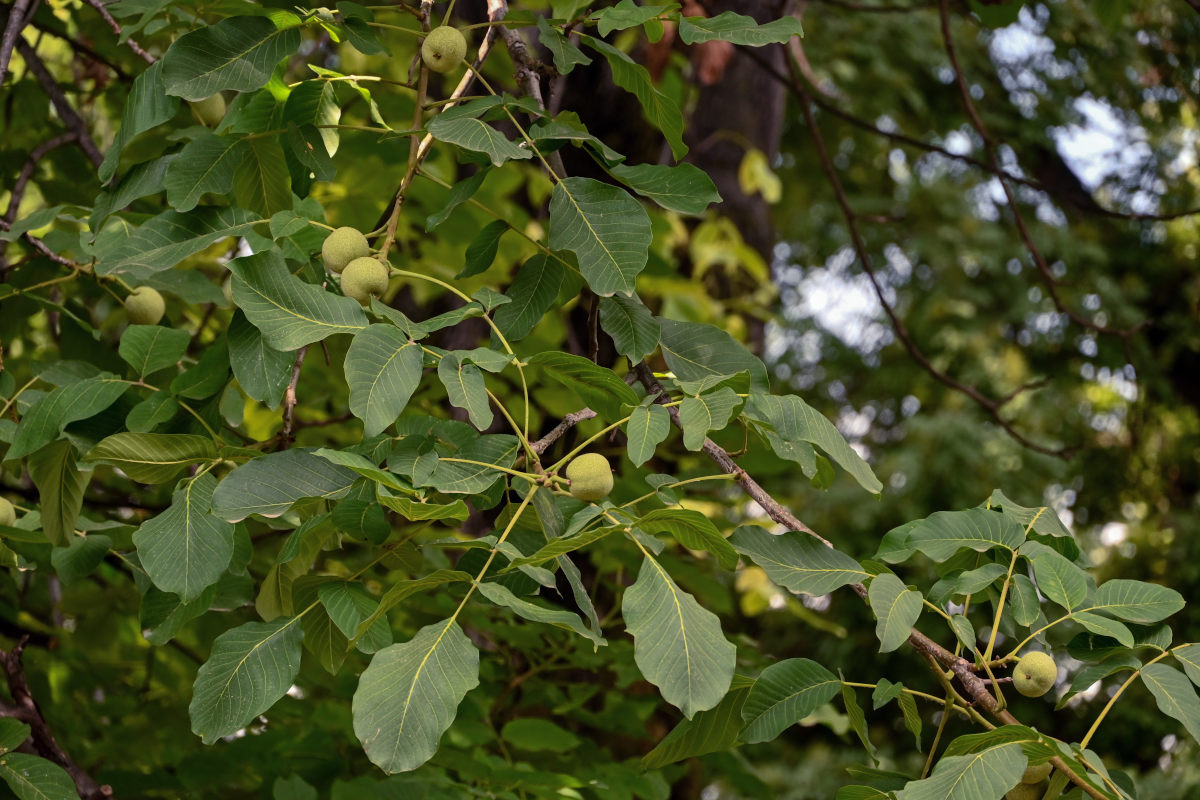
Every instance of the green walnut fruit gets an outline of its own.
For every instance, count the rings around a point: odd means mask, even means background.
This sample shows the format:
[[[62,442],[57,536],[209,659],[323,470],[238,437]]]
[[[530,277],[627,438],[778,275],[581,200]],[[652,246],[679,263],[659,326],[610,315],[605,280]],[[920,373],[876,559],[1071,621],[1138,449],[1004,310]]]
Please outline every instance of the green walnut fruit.
[[[323,22],[334,22],[336,18],[333,11],[326,7],[320,7],[315,10],[315,15],[317,19]]]
[[[125,307],[129,321],[134,324],[145,325],[155,325],[160,321],[165,312],[165,302],[161,294],[154,289],[146,286],[139,286],[125,300]]]
[[[1034,766],[1028,766],[1025,771],[1021,779],[1023,784],[1035,784],[1039,783],[1047,778],[1052,770],[1052,764],[1048,762]]]
[[[16,510],[11,502],[4,498],[0,497],[0,525],[11,526],[16,522]]]
[[[1027,697],[1039,697],[1047,693],[1053,686],[1057,677],[1057,667],[1053,659],[1044,652],[1034,651],[1028,653],[1020,659],[1013,674],[1013,683],[1018,692]]]
[[[359,257],[350,262],[342,272],[341,287],[344,294],[357,300],[365,306],[372,296],[379,296],[387,289],[389,274],[388,268],[374,257]]]
[[[364,234],[352,227],[345,226],[338,228],[331,232],[322,245],[322,255],[326,268],[335,273],[341,273],[351,261],[370,255],[370,246]]]
[[[215,127],[223,120],[227,108],[225,100],[220,92],[198,101],[190,102],[189,104],[194,115],[201,123],[209,127]]]
[[[577,457],[570,462],[566,470],[566,476],[570,483],[570,493],[577,499],[589,502],[601,500],[611,492],[614,484],[613,472],[607,459],[600,454],[588,453]]]
[[[1031,784],[1022,783],[1007,792],[1005,796],[1006,800],[1040,800],[1044,793],[1044,787]]]
[[[440,73],[448,73],[455,69],[465,57],[467,46],[465,38],[459,30],[450,26],[442,26],[432,30],[426,37],[422,45],[421,52],[423,62],[430,70]]]

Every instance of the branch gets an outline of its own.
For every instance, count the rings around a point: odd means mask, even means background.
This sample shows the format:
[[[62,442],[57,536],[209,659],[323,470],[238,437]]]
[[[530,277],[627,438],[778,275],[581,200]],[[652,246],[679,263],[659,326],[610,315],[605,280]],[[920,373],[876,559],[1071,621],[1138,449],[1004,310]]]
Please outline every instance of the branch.
[[[5,229],[10,228],[15,219],[28,182],[32,177],[40,160],[49,152],[61,146],[76,140],[78,135],[74,132],[66,132],[50,139],[33,149],[30,153],[11,191],[9,206],[3,218]]]
[[[22,31],[32,17],[32,13],[29,9],[31,0],[16,0],[9,10],[7,20],[0,43],[0,81],[7,73],[13,50]]]
[[[75,141],[96,168],[103,162],[103,156],[97,148],[90,135],[85,122],[74,109],[32,46],[22,39],[17,39],[16,48],[52,102],[58,115],[68,129],[75,134]]]
[[[1020,721],[999,705],[989,689],[990,683],[974,673],[975,665],[945,648],[913,627],[906,643],[935,663],[948,668],[955,675],[975,706],[982,708],[1006,724],[1021,725]],[[763,509],[771,519],[789,529],[808,533],[832,549],[836,549],[832,543],[815,532],[772,497],[743,469],[732,458],[729,453],[706,437],[702,450],[711,457],[724,472],[734,476],[737,482]],[[639,379],[660,405],[671,400],[656,379],[644,360],[633,367]],[[1077,775],[1060,759],[1056,757],[1051,762],[1090,796],[1099,800],[1105,800],[1105,796]],[[666,406],[675,427],[683,429],[677,407]],[[849,587],[866,602],[868,593],[863,583],[854,583]]]
[[[108,24],[112,31],[120,38],[122,31],[119,25],[109,12],[101,0],[84,0],[87,4],[95,9],[103,18]],[[126,38],[125,43],[132,51],[142,58],[148,63],[153,64],[156,59],[146,51],[132,38]]]
[[[31,693],[25,676],[21,655],[28,641],[27,635],[10,651],[0,650],[0,666],[5,674],[14,705],[0,707],[0,715],[13,718],[30,725],[32,746],[36,754],[49,760],[63,768],[71,777],[81,798],[85,800],[99,800],[112,797],[113,791],[110,786],[99,784],[77,764],[69,756],[56,741],[46,720]]]
[[[943,40],[965,110],[972,125],[981,138],[991,166],[990,170],[1000,183],[1011,211],[1020,237],[1042,277],[1055,308],[1081,327],[1103,333],[1112,334],[1126,339],[1149,324],[1150,320],[1145,320],[1130,328],[1120,329],[1098,324],[1067,308],[1057,291],[1057,280],[1053,275],[1044,257],[1034,242],[1022,215],[1011,187],[996,151],[995,142],[978,113],[959,62],[951,34],[947,0],[939,0],[939,11]]]
[[[294,412],[297,401],[296,389],[307,349],[307,345],[300,348],[297,353],[290,381],[285,391],[283,417],[283,428],[281,434],[281,449],[287,449],[291,444],[293,437]]]
[[[531,444],[531,449],[539,456],[570,429],[579,423],[597,416],[596,412],[587,407],[580,410],[566,415],[561,422],[542,438]]]

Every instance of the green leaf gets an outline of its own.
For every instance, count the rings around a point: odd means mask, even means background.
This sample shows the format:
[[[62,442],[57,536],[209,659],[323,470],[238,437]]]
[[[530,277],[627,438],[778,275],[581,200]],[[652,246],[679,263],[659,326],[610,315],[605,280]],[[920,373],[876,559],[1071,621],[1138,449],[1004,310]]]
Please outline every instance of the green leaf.
[[[61,767],[47,759],[23,753],[7,753],[0,760],[0,777],[20,800],[78,800],[79,796],[74,782],[68,773]]]
[[[1013,575],[1013,582],[1010,588],[1010,605],[1014,620],[1018,625],[1027,626],[1033,623],[1041,612],[1040,601],[1034,584],[1026,575]]]
[[[75,524],[83,502],[83,494],[88,482],[90,472],[80,471],[77,467],[77,458],[73,445],[67,440],[58,440],[34,453],[28,460],[29,473],[39,491],[42,529],[50,543],[56,546],[68,546],[75,528]]]
[[[533,752],[544,752],[565,753],[578,747],[583,742],[579,737],[549,720],[538,718],[519,718],[510,721],[504,725],[500,732],[502,738],[518,749]]]
[[[615,532],[625,530],[624,526],[613,525],[590,528],[575,535],[553,538],[545,545],[529,556],[514,559],[505,570],[506,571],[524,566],[531,566],[541,564],[587,546]]]
[[[955,614],[950,617],[949,624],[952,631],[960,643],[968,650],[972,652],[977,651],[977,638],[976,633],[969,619],[961,614]]]
[[[648,753],[643,757],[641,764],[643,769],[654,770],[685,759],[730,749],[739,743],[742,726],[742,708],[753,684],[749,679],[735,675],[729,691],[717,706],[697,713],[691,720],[684,719]]]
[[[354,731],[372,762],[388,773],[411,771],[429,760],[436,752],[440,738],[453,721],[462,698],[478,684],[479,652],[452,618],[424,627],[408,642],[392,645],[377,652],[361,676],[353,700]]]
[[[627,439],[627,455],[632,463],[639,467],[652,457],[658,445],[668,437],[671,425],[669,411],[657,403],[647,405],[640,405],[633,409],[625,428]]]
[[[205,193],[220,195],[227,194],[233,187],[235,172],[247,156],[249,147],[241,137],[217,136],[207,131],[203,131],[187,144],[166,170],[162,188],[166,190],[168,203],[177,211],[188,212],[195,208]]]
[[[573,177],[562,180],[555,185],[549,206],[550,218],[549,246],[554,249],[571,251],[577,256],[580,270],[592,291],[601,296],[608,296],[618,292],[629,294],[635,290],[636,279],[646,265],[652,236],[650,221],[643,207],[622,188],[586,178]]]
[[[250,398],[273,409],[278,407],[288,384],[295,357],[291,354],[280,351],[268,345],[260,330],[249,322],[240,308],[233,316],[228,330],[229,360],[233,373],[242,389]]]
[[[469,515],[469,510],[462,500],[456,500],[448,504],[442,504],[420,501],[404,497],[395,497],[381,494],[378,500],[381,504],[411,521],[440,520],[447,520],[464,521]]]
[[[339,142],[339,130],[334,127],[341,121],[341,109],[336,90],[336,82],[328,80],[312,79],[293,87],[284,104],[283,119],[301,130],[308,128],[315,132],[323,144],[324,155],[332,156],[337,153]]]
[[[1008,742],[965,755],[941,757],[929,778],[909,782],[897,795],[898,800],[996,800],[1019,782],[1028,763],[1020,743]]]
[[[636,407],[640,401],[634,390],[610,370],[599,366],[583,357],[556,351],[543,351],[528,359],[528,364],[543,368],[549,376],[573,391],[584,404],[596,410],[608,419],[619,420],[625,416],[621,406]]]
[[[749,744],[773,740],[787,728],[808,716],[839,693],[843,681],[818,663],[809,659],[793,658],[776,663],[764,669],[752,687],[741,711],[745,725],[741,738]]]
[[[133,538],[141,563],[157,587],[164,592],[178,594],[184,603],[188,603],[217,581],[229,565],[234,551],[234,525],[211,514],[213,494],[218,482],[209,472],[196,478],[183,480],[173,494],[171,507],[141,525]]]
[[[748,370],[754,391],[763,392],[770,390],[765,364],[723,330],[707,323],[680,322],[659,316],[663,357],[676,378],[683,381],[699,381],[709,378],[724,379]]]
[[[571,631],[591,641],[596,645],[605,644],[604,638],[597,633],[592,632],[585,627],[578,615],[566,610],[548,608],[517,596],[507,587],[498,583],[484,582],[479,584],[478,591],[494,604],[508,608],[522,618],[551,625]]]
[[[1172,589],[1158,585],[1134,580],[1116,579],[1107,581],[1098,588],[1094,604],[1088,610],[1106,612],[1121,619],[1139,624],[1149,624],[1158,622],[1176,613],[1184,607],[1185,601],[1180,593]]]
[[[129,384],[108,373],[102,373],[98,376],[88,378],[59,387],[38,399],[23,415],[9,449],[4,458],[8,460],[18,459],[43,447],[55,439],[69,423],[93,417],[112,405],[126,390]]]
[[[716,706],[729,688],[735,664],[736,649],[722,634],[719,617],[698,604],[693,596],[682,591],[653,557],[646,554],[635,583],[624,591],[622,610],[628,632],[635,638],[634,655],[638,667],[644,677],[659,688],[663,697],[690,719],[698,712]]]
[[[95,272],[102,275],[126,273],[141,269],[156,271],[168,270],[187,258],[226,238],[245,235],[251,232],[255,224],[262,221],[258,216],[244,209],[232,207],[219,208],[203,208],[186,213],[170,210],[153,217],[126,234],[122,230],[108,238],[108,229],[101,235]]]
[[[815,595],[827,594],[843,586],[865,580],[871,576],[854,559],[805,533],[789,531],[775,536],[760,526],[747,525],[738,527],[728,540],[738,552],[747,557],[764,570],[772,581],[792,591]]]
[[[1186,730],[1196,741],[1200,742],[1200,701],[1191,682],[1177,670],[1162,663],[1153,663],[1143,667],[1140,674],[1141,680],[1154,697],[1160,711],[1183,724]]]
[[[605,57],[609,64],[615,84],[636,96],[648,121],[663,133],[675,159],[680,160],[689,150],[683,141],[683,120],[681,111],[676,102],[655,87],[648,71],[625,53],[600,39],[589,36],[585,38],[589,46]]]
[[[871,582],[868,594],[869,603],[877,618],[876,634],[881,643],[880,652],[890,652],[900,647],[908,638],[912,627],[920,616],[923,605],[921,593],[908,589],[897,577],[887,572],[875,577]]]
[[[561,75],[568,75],[576,65],[587,65],[593,61],[585,54],[571,43],[568,38],[548,23],[545,18],[539,15],[537,19],[538,32],[538,41],[550,51],[557,72]]]
[[[175,377],[170,384],[170,391],[174,394],[189,399],[205,399],[218,393],[228,384],[230,369],[227,337],[223,336],[207,346],[197,363]]]
[[[29,725],[12,718],[0,718],[0,753],[7,753],[19,747],[30,735],[31,730]]]
[[[672,166],[659,164],[617,165],[609,169],[612,175],[638,194],[657,203],[661,208],[687,215],[701,215],[712,203],[720,203],[722,199],[710,177],[704,171],[693,165],[684,163]]]
[[[815,444],[852,477],[865,489],[878,495],[881,491],[882,485],[869,466],[850,445],[831,422],[796,395],[780,396],[756,393],[751,395],[748,413],[767,422],[773,427],[775,435],[788,445],[800,442]],[[772,442],[773,448],[782,456],[777,446]]]
[[[505,475],[499,470],[486,466],[439,460],[427,484],[444,493],[478,494],[484,492]],[[483,435],[461,448],[451,457],[510,469],[515,461],[519,446],[517,437],[505,434]]]
[[[472,424],[481,431],[488,429],[494,418],[482,373],[474,364],[465,363],[452,351],[444,356],[438,365],[437,374],[447,393],[447,397],[452,406],[466,410]]]
[[[898,696],[897,700],[902,712],[905,726],[914,735],[916,751],[921,752],[922,720],[914,697],[909,694],[903,693]]]
[[[1032,561],[1034,572],[1038,587],[1046,597],[1069,611],[1077,606],[1085,599],[1087,591],[1086,574],[1078,567],[1056,552],[1048,551],[1038,554]]]
[[[540,254],[531,257],[522,264],[515,279],[504,295],[512,301],[497,308],[493,316],[495,324],[510,342],[524,338],[537,324],[554,304],[565,276],[565,270],[560,259]]]
[[[702,447],[709,432],[723,430],[743,401],[730,387],[720,387],[719,389],[697,396],[685,396],[679,406],[680,420],[685,448],[696,452]]]
[[[141,378],[157,371],[175,365],[184,356],[191,336],[187,330],[169,328],[161,326],[129,325],[121,335],[118,352],[122,359],[126,361]]]
[[[490,166],[485,165],[469,176],[455,183],[448,194],[445,204],[439,211],[427,217],[425,229],[429,233],[442,224],[457,207],[471,199],[476,193],[491,170]]]
[[[1171,652],[1181,664],[1189,678],[1198,685],[1200,685],[1200,644],[1191,643],[1174,648]]]
[[[262,333],[267,344],[279,351],[292,351],[339,333],[357,333],[368,326],[361,307],[355,300],[337,295],[312,284],[306,283],[287,271],[282,256],[277,249],[268,252],[230,261],[229,268],[233,271],[232,288],[236,304]]]
[[[233,178],[233,192],[239,206],[252,210],[265,217],[270,217],[277,212],[290,209],[292,196],[289,173],[283,152],[275,138],[249,138],[245,155],[236,166]]]
[[[146,484],[168,483],[189,465],[212,460],[216,457],[216,450],[209,437],[186,434],[165,434],[122,432],[107,437],[95,445],[85,456],[85,461],[108,464],[119,468],[135,481]]]
[[[759,47],[770,44],[785,44],[794,36],[804,37],[803,29],[799,19],[793,16],[786,16],[761,25],[751,17],[727,11],[712,17],[681,17],[679,24],[679,35],[683,42],[689,45],[716,40],[728,41],[736,45]]]
[[[1113,638],[1126,647],[1132,648],[1135,644],[1133,634],[1126,626],[1119,622],[1099,615],[1083,611],[1072,613],[1072,619],[1090,632]]]
[[[699,511],[676,508],[665,508],[652,511],[640,518],[636,523],[637,527],[647,533],[667,532],[686,548],[699,551],[704,550],[713,554],[722,568],[730,570],[736,566],[738,557],[734,548],[707,517]]]
[[[166,94],[163,83],[163,63],[160,59],[135,78],[127,96],[119,130],[103,161],[98,170],[98,176],[103,183],[107,183],[116,172],[123,149],[139,135],[171,119],[179,111],[180,101]]]
[[[614,5],[594,13],[592,19],[596,21],[598,33],[602,36],[607,36],[615,30],[622,30],[638,26],[658,17],[664,12],[678,7],[677,4],[647,5],[640,6],[631,0],[622,0]]]
[[[937,562],[944,561],[963,549],[984,552],[996,546],[1010,550],[1019,547],[1024,540],[1024,532],[1016,523],[996,512],[976,508],[962,511],[947,511],[937,512],[917,522],[908,530],[906,542],[908,546],[921,552]]]
[[[300,668],[302,631],[298,617],[280,617],[271,622],[249,622],[227,631],[215,639],[209,658],[198,670],[189,709],[193,730],[207,744],[235,733],[276,703],[293,684]]]
[[[309,450],[295,448],[258,457],[233,470],[220,482],[213,496],[212,512],[228,522],[237,522],[253,514],[269,517],[279,517],[297,500],[308,497],[327,499],[335,498],[347,490],[358,477],[355,472],[332,463]]]
[[[430,134],[440,141],[456,145],[467,150],[486,154],[497,168],[509,160],[525,160],[533,157],[533,150],[510,141],[498,130],[482,120],[468,117],[456,117],[440,114],[428,123],[427,129]]]
[[[636,364],[652,353],[658,347],[660,339],[660,324],[636,295],[629,297],[620,294],[601,298],[599,306],[600,325],[613,340],[618,351]]]
[[[854,688],[844,684],[841,690],[842,696],[850,726],[863,745],[870,758],[877,764],[879,760],[876,756],[874,748],[869,738],[865,714],[857,700]]]
[[[136,200],[159,193],[162,189],[167,170],[178,157],[178,153],[172,153],[133,166],[106,191],[97,196],[92,212],[88,219],[88,226],[91,231],[99,232],[112,214],[128,206]],[[172,115],[179,102],[171,98]]]
[[[297,27],[278,28],[272,20],[258,16],[237,16],[224,19],[213,25],[190,32],[177,39],[163,56],[163,81],[167,94],[180,96],[187,100],[201,100],[223,89],[244,92],[258,89],[266,84],[277,64],[297,50],[300,44],[300,31]]]
[[[354,637],[351,637],[351,643],[356,643],[358,638],[366,636],[372,627],[394,607],[410,596],[420,591],[450,583],[464,582],[469,583],[474,580],[474,576],[462,571],[439,569],[421,578],[399,581],[392,585],[380,600],[378,607],[365,619],[360,623]]]
[[[92,533],[85,536],[72,536],[68,547],[55,548],[51,553],[51,563],[55,572],[65,585],[75,580],[92,574],[113,546],[110,537],[97,533]]]
[[[372,597],[360,583],[336,581],[321,585],[318,590],[319,599],[335,625],[347,639],[355,636],[360,625],[378,609],[379,601]],[[366,628],[362,637],[355,640],[359,651],[370,654],[392,644],[392,631],[384,619],[376,618],[374,622]]]
[[[482,228],[468,246],[466,250],[464,267],[455,277],[460,279],[482,273],[490,268],[496,257],[501,237],[510,230],[509,223],[504,220],[495,220]]]
[[[402,413],[419,384],[422,374],[423,360],[421,347],[393,326],[384,324],[371,324],[356,335],[347,351],[345,361],[345,373],[350,392],[349,405],[351,412],[364,421],[364,435],[369,437],[380,433]]]
[[[390,527],[381,506],[375,502],[357,498],[349,498],[340,502],[332,511],[331,518],[335,526],[342,532],[360,539],[364,539],[374,544],[382,544],[390,532]]]

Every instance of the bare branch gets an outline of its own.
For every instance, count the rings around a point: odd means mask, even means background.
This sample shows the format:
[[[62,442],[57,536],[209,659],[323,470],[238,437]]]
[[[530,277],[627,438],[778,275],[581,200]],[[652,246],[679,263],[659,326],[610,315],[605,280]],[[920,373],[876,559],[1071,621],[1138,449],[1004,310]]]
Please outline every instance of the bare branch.
[[[307,350],[307,346],[300,348],[296,356],[291,378],[284,395],[283,428],[280,435],[281,441],[281,450],[289,447],[293,438],[294,412],[297,401],[296,389],[304,360]]]
[[[566,415],[561,422],[542,438],[531,444],[531,448],[539,457],[556,441],[560,438],[571,428],[583,421],[596,417],[597,413],[589,408],[584,408]]]
[[[10,228],[15,219],[28,182],[32,177],[40,160],[49,152],[65,144],[75,141],[77,137],[75,132],[67,132],[54,137],[39,145],[31,151],[11,191],[9,206],[3,218],[5,229]]]
[[[86,123],[73,108],[53,77],[32,46],[22,39],[18,39],[16,48],[52,102],[58,115],[68,129],[75,134],[75,141],[97,168],[103,161],[103,157],[91,137]]]
[[[108,24],[111,29],[119,38],[122,32],[121,28],[109,12],[101,0],[84,0],[87,4],[95,9],[104,19]],[[148,63],[154,63],[156,59],[146,51],[132,38],[126,38],[125,43],[133,52],[142,58]]]
[[[7,73],[13,50],[22,31],[32,17],[31,0],[15,0],[8,12],[7,20],[0,43],[0,81]]]

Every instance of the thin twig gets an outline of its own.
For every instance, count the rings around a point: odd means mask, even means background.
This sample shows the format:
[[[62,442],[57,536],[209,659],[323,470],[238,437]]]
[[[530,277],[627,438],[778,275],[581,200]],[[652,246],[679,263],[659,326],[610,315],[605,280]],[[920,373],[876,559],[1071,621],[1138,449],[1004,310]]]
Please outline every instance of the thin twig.
[[[297,353],[290,381],[284,395],[283,428],[281,434],[281,449],[285,449],[290,446],[293,436],[294,412],[297,401],[296,389],[304,360],[307,350],[307,346],[303,346]]]
[[[77,135],[73,130],[56,136],[37,146],[30,153],[11,191],[9,206],[3,218],[6,228],[10,228],[15,219],[27,185],[34,173],[40,160],[49,152],[76,139]]]
[[[544,436],[531,444],[532,450],[540,456],[556,441],[560,438],[571,428],[583,421],[596,417],[597,413],[589,408],[584,408],[578,411],[567,414],[553,429]]]
[[[1002,403],[985,395],[975,386],[963,383],[937,368],[917,345],[911,334],[887,298],[873,266],[866,244],[858,228],[857,219],[834,167],[811,107],[811,97],[797,72],[794,61],[788,60],[793,72],[792,88],[799,98],[801,107],[820,162],[846,222],[853,248],[895,333],[913,360],[939,382],[969,397],[988,413],[1004,431],[1024,446],[1037,452],[1066,459],[1073,455],[1073,448],[1053,448],[1033,442],[1020,433],[1000,412]]]
[[[999,181],[1013,215],[1014,221],[1020,237],[1042,277],[1055,308],[1081,327],[1102,333],[1111,334],[1124,338],[1132,335],[1149,324],[1149,320],[1145,320],[1129,328],[1115,328],[1097,323],[1084,317],[1066,306],[1057,291],[1058,282],[1028,229],[996,150],[995,142],[977,111],[957,55],[950,29],[950,20],[947,0],[939,0],[940,25],[946,52],[950,62],[964,107],[972,126],[981,138],[991,166],[991,171]]]
[[[103,161],[103,157],[91,137],[85,122],[74,109],[32,46],[22,39],[17,39],[16,48],[50,99],[58,115],[66,127],[75,134],[75,142],[92,162],[97,168]]]
[[[87,4],[95,9],[104,19],[108,24],[111,29],[119,38],[122,32],[121,28],[109,12],[101,0],[84,0]],[[132,38],[126,38],[125,43],[133,52],[142,58],[148,63],[153,64],[156,59],[146,51]]]

